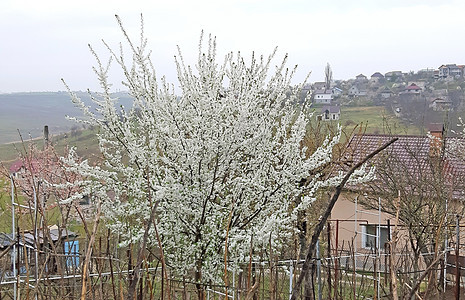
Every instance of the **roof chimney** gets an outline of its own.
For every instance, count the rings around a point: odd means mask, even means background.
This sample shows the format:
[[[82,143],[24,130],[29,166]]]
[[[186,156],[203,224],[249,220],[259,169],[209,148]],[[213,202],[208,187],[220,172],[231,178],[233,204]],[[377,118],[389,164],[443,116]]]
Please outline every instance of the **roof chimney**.
[[[442,152],[443,154],[444,142],[445,129],[443,123],[429,123],[428,128],[429,132],[432,136],[433,137],[430,142],[430,155],[435,156],[440,156]]]

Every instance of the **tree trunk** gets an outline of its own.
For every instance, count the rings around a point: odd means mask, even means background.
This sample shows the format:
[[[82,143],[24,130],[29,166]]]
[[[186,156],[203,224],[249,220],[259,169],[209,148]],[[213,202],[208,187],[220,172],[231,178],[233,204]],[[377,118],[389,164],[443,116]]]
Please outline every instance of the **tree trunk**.
[[[196,264],[197,268],[195,272],[195,276],[194,276],[196,284],[197,293],[198,297],[199,300],[204,300],[205,298],[205,289],[203,284],[201,284],[202,276],[202,263],[199,259]]]

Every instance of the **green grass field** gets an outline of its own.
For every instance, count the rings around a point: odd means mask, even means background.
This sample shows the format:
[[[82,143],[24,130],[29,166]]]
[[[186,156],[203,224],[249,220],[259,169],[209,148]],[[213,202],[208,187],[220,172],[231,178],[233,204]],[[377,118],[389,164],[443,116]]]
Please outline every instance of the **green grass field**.
[[[94,159],[98,152],[98,144],[95,130],[81,130],[73,133],[59,134],[60,135],[51,136],[50,140],[59,154],[64,154],[66,147],[76,147],[78,155],[86,159]],[[23,142],[17,142],[0,145],[0,160],[7,168],[20,157],[20,153],[24,153],[29,147],[30,143],[35,143],[38,148],[42,148],[44,143],[43,139],[36,139],[32,140],[26,140]]]
[[[90,130],[83,130],[70,133],[51,136],[51,140],[59,155],[64,155],[66,147],[76,147],[78,155],[86,159],[95,161],[97,159],[98,147],[96,131]],[[0,232],[11,232],[11,189],[9,179],[3,176],[8,170],[3,169],[0,173]],[[37,139],[35,140],[28,140],[23,143],[19,142],[0,145],[0,168],[4,168],[8,169],[12,163],[19,159],[20,154],[29,149],[29,143],[35,143],[39,149],[43,147],[43,139]],[[24,229],[28,229],[32,228],[32,224],[33,216],[24,209],[22,209],[22,213],[17,212],[17,224]],[[61,221],[61,214],[59,208],[56,206],[47,211],[47,220],[50,225],[56,224]],[[25,204],[25,199],[20,193],[15,201],[21,204]],[[83,226],[75,226],[74,230]]]
[[[367,133],[386,134],[405,134],[414,135],[420,133],[420,129],[414,126],[406,126],[397,118],[392,114],[385,111],[384,107],[378,106],[367,106],[363,107],[341,107],[341,124],[348,130],[358,125],[363,127],[361,129]]]

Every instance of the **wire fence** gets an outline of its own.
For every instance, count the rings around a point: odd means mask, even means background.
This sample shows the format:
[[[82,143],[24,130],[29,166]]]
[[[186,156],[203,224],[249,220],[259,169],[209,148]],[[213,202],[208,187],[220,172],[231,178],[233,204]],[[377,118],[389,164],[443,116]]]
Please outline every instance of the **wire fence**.
[[[130,248],[117,248],[109,235],[107,239],[98,239],[91,258],[87,260],[83,249],[74,255],[67,254],[64,249],[59,253],[38,249],[38,267],[34,261],[34,255],[23,246],[24,254],[16,249],[18,255],[13,255],[11,249],[1,256],[0,299],[80,299],[84,292],[84,299],[126,299],[128,289],[135,277],[134,256]],[[422,283],[422,287],[417,293],[419,297],[426,292],[426,286],[434,277],[436,284],[435,292],[446,294],[448,287],[456,290],[457,276],[464,276],[465,257],[456,257],[452,248],[440,253],[436,264],[428,269],[428,262],[436,253],[424,253],[416,263],[411,253],[399,251],[392,261],[389,249],[381,251],[374,249],[364,252],[354,252],[352,248],[324,249],[324,242],[320,253],[332,253],[323,257],[314,257],[311,274],[302,288],[302,299],[380,299],[393,296],[391,270],[395,268],[396,280],[400,294],[407,295],[419,279]],[[301,271],[302,262],[294,259],[269,261],[257,261],[244,264],[243,268],[229,274],[229,285],[219,284],[199,284],[177,276],[168,269],[167,276],[162,276],[162,265],[155,253],[158,249],[147,249],[149,253],[139,271],[139,278],[135,294],[136,299],[224,299],[289,299],[292,288]],[[84,261],[88,262],[88,275],[83,277]],[[16,259],[17,274],[12,270],[12,258]],[[420,279],[424,272],[428,272],[428,276]],[[455,266],[458,260],[459,265],[458,274]],[[204,292],[201,296],[199,289]]]

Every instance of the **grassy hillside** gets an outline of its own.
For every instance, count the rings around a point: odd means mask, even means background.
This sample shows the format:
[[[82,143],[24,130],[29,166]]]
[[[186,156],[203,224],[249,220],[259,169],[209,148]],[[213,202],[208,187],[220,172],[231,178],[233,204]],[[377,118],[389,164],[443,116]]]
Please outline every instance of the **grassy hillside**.
[[[36,92],[32,93],[22,93],[0,94],[0,144],[19,140],[18,129],[25,139],[41,137],[43,126],[48,124],[50,132],[56,134],[70,131],[76,124],[66,119],[66,115],[81,117],[81,112],[74,106],[67,92]],[[125,93],[118,93],[113,95],[119,99],[118,103],[128,108],[132,106],[130,97]],[[91,105],[91,101],[89,95],[84,92],[77,92],[78,95],[86,105]]]
[[[379,106],[366,106],[362,107],[341,107],[341,124],[348,129],[358,124],[362,124],[367,133],[374,133],[381,134],[385,133],[400,134],[409,134],[411,135],[420,134],[420,129],[417,127],[412,125],[408,126],[404,124],[397,118],[393,114],[386,112],[384,108]]]
[[[90,160],[97,160],[98,147],[96,135],[96,131],[90,130],[83,130],[81,131],[73,131],[73,133],[69,133],[51,136],[51,140],[59,154],[63,154],[66,147],[71,146],[75,146],[79,155]],[[11,232],[11,189],[9,179],[2,176],[0,171],[0,232]],[[7,169],[19,156],[19,152],[24,152],[28,147],[30,143],[35,143],[39,148],[43,146],[43,139],[38,139],[34,140],[29,140],[22,143],[13,143],[0,145],[0,160]],[[17,214],[17,218],[16,222],[24,229],[32,228],[32,216],[25,211],[21,214]],[[58,224],[61,220],[60,209],[56,206],[47,211],[47,219],[50,224]],[[15,201],[24,204],[25,199],[19,194]],[[77,226],[71,230],[77,230],[81,228]],[[51,201],[51,205],[55,201]]]
[[[0,177],[0,232],[10,233],[12,224],[11,211],[11,188],[9,180]],[[23,229],[28,229],[33,228],[34,215],[27,209],[22,208],[17,210],[15,217],[16,225]],[[60,209],[56,206],[51,206],[46,212],[46,217],[48,222],[53,225],[59,223],[61,220],[61,216]],[[24,205],[28,205],[25,199],[22,195],[18,194],[18,199],[15,198],[15,202]],[[52,201],[48,205],[53,205]]]
[[[346,132],[350,132],[357,124],[362,126],[363,130],[369,133],[384,133],[389,131],[393,133],[402,134],[419,134],[420,130],[413,126],[405,126],[394,116],[385,112],[383,108],[378,106],[368,106],[364,107],[341,107],[341,118],[340,122],[343,126]],[[77,151],[80,156],[90,160],[96,161],[99,156],[97,138],[96,136],[97,130],[76,130],[63,134],[59,134],[53,135],[53,130],[51,130],[51,140],[59,154],[63,154],[66,147],[73,146],[77,147]],[[9,180],[0,178],[0,231],[9,231],[11,226],[11,202],[9,186]],[[0,159],[7,168],[19,157],[19,153],[27,149],[30,143],[35,143],[40,149],[43,145],[43,140],[39,138],[34,140],[26,140],[24,143],[18,142],[0,145]],[[50,222],[58,221],[59,213],[57,210],[51,210],[49,218]],[[30,228],[30,218],[25,216],[20,221],[22,228]],[[80,230],[78,226],[72,230]],[[325,123],[330,126],[331,122]],[[19,201],[23,201],[20,197]],[[20,139],[17,136],[16,140]]]
[[[366,106],[362,107],[341,107],[341,118],[340,122],[344,128],[346,132],[350,132],[356,125],[362,125],[363,129],[368,133],[383,133],[404,134],[420,134],[420,129],[412,125],[408,126],[404,125],[399,119],[385,111],[383,107],[377,106]],[[63,153],[63,149],[68,146],[73,146],[77,147],[78,154],[88,159],[96,160],[98,153],[98,145],[95,130],[77,130],[63,134],[57,134],[53,135],[54,131],[51,129],[51,139],[59,153]],[[34,140],[26,140],[24,145],[18,142],[0,145],[0,160],[8,165],[15,161],[18,157],[19,151],[24,151],[24,146],[32,142],[36,143],[40,148],[43,144],[43,140],[39,138]],[[19,140],[18,134],[15,139]]]
[[[50,140],[59,154],[63,154],[66,147],[76,147],[77,153],[85,159],[96,160],[99,152],[97,139],[95,130],[79,130],[69,133],[55,135],[51,135]],[[25,149],[27,150],[30,143],[35,143],[39,148],[43,147],[43,139],[30,139],[23,142],[17,142],[0,145],[0,162],[2,162],[8,167],[20,157],[20,153],[24,153]]]

